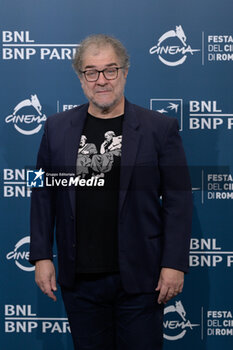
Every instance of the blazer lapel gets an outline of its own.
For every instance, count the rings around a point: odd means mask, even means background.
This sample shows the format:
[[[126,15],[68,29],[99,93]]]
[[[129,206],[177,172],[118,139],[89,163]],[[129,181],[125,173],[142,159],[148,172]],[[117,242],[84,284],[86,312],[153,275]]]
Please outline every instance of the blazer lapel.
[[[135,162],[139,144],[140,139],[139,126],[139,122],[136,113],[132,104],[125,100],[125,112],[123,125],[122,144],[121,168],[120,177],[119,203],[119,214],[123,206],[132,173]]]
[[[68,128],[65,140],[65,158],[66,170],[68,173],[72,173],[76,174],[76,163],[78,151],[81,135],[83,130],[84,124],[87,115],[88,103],[79,109],[74,115],[70,122],[70,127]],[[76,192],[74,187],[70,187],[68,191],[69,193],[73,215],[75,215],[75,200]]]

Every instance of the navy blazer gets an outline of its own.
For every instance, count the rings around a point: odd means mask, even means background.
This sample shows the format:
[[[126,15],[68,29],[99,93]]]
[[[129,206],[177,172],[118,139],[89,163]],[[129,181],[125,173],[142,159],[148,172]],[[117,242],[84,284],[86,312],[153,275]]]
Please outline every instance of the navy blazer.
[[[156,287],[161,267],[168,267],[187,272],[192,209],[191,188],[185,156],[178,130],[178,124],[177,120],[132,104],[126,100],[123,126],[119,202],[118,233],[119,265],[123,286],[127,292],[132,293],[152,292]],[[53,259],[53,246],[54,228],[56,228],[56,238],[58,254],[58,281],[62,286],[70,287],[74,284],[76,271],[76,223],[75,192],[74,188],[52,190],[46,187],[39,189],[33,189],[31,201],[31,232],[30,259],[32,263],[41,259]],[[75,173],[75,169],[79,143],[88,109],[88,103],[67,111],[57,114],[48,118],[46,122],[37,160],[37,167],[49,171],[56,169]]]

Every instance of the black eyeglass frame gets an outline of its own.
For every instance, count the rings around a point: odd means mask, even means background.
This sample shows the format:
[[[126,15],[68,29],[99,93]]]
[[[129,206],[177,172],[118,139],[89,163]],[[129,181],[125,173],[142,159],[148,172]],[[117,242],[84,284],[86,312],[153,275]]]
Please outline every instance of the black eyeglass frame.
[[[102,70],[93,69],[89,69],[84,71],[80,71],[83,75],[84,73],[85,79],[89,82],[95,82],[99,79],[100,73],[103,73],[105,79],[108,80],[113,80],[117,79],[118,75],[118,71],[119,69],[123,69],[126,67],[117,67],[113,66],[115,67],[108,67]],[[112,68],[116,69],[117,73],[115,78],[110,78],[110,79],[105,76],[105,71],[109,69],[110,69]],[[93,70],[97,72],[98,74],[97,79],[95,80],[91,80],[91,81],[87,79],[86,74],[86,72],[90,71]]]

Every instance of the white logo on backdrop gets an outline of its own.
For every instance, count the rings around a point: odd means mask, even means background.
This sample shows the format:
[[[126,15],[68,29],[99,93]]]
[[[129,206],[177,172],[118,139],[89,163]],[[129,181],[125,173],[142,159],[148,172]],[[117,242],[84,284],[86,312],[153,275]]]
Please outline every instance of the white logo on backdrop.
[[[186,312],[183,306],[181,301],[175,301],[175,306],[173,305],[169,306],[164,309],[164,316],[170,313],[175,313],[179,316],[175,320],[174,317],[169,320],[166,319],[164,322],[164,338],[168,340],[174,341],[180,339],[184,337],[187,331],[187,328],[191,330],[195,327],[200,326],[199,324],[191,324],[191,322],[190,321],[186,319]],[[167,334],[170,330],[171,335]]]
[[[42,43],[32,39],[30,31],[23,31],[25,30],[15,31],[4,30],[0,33],[2,40],[2,52],[1,59],[9,61],[10,60],[30,60],[34,58],[38,58],[42,61],[61,60],[72,60],[75,54],[76,50],[77,44],[72,44],[46,43]]]
[[[36,333],[37,335],[46,333],[49,334],[53,334],[70,333],[70,329],[69,324],[67,317],[52,317],[49,315],[51,317],[38,317],[36,312],[32,309],[35,307],[30,304],[4,304],[5,316],[5,333],[16,333],[29,334]]]
[[[18,268],[19,268],[24,271],[29,272],[34,271],[35,267],[33,266],[26,266],[30,264],[28,263],[29,257],[29,253],[28,249],[25,249],[24,245],[31,243],[30,242],[30,236],[26,236],[17,242],[13,251],[9,252],[6,257],[8,261],[9,260],[13,259]]]
[[[181,132],[183,129],[183,100],[181,99],[169,99],[165,98],[161,99],[153,98],[151,99],[150,100],[150,109],[169,116],[174,117],[178,120],[180,129]]]
[[[20,133],[26,135],[32,135],[39,132],[42,127],[42,122],[46,121],[47,118],[45,114],[42,114],[41,109],[42,111],[42,107],[38,98],[36,94],[35,95],[31,95],[31,99],[26,99],[17,104],[12,114],[6,117],[5,120],[6,123],[13,123],[16,130]],[[19,113],[24,107],[33,107],[36,112],[36,114],[27,114]],[[27,125],[30,124],[34,125],[34,127],[30,130],[26,130],[19,126],[20,125]],[[35,127],[35,123],[36,124],[40,124],[39,125]]]
[[[187,39],[185,34],[181,25],[177,26],[175,30],[170,30],[165,33],[158,39],[158,43],[149,50],[150,54],[157,54],[160,61],[164,64],[170,66],[175,66],[183,64],[187,58],[187,54],[189,54],[193,55],[194,52],[201,51],[198,49],[192,49],[191,46],[186,43]],[[179,40],[181,43],[181,45],[171,45],[165,44],[165,43],[168,39],[170,44],[171,40],[171,38],[175,38]],[[174,60],[169,60],[161,56],[164,55],[169,55],[169,57],[178,55],[180,56],[181,54],[181,58],[178,59],[173,61]]]

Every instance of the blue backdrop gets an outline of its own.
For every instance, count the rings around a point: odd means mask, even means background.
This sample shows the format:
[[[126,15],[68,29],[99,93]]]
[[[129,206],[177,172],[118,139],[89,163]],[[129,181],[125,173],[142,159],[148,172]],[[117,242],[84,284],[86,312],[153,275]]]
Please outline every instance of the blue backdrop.
[[[232,154],[233,144],[232,130],[233,126],[232,71],[233,54],[232,1],[202,0],[191,1],[153,0],[135,1],[131,0],[73,1],[22,0],[14,3],[1,1],[0,23],[1,129],[1,166],[0,195],[1,199],[0,292],[0,338],[1,348],[11,350],[17,348],[26,350],[73,349],[68,324],[59,292],[57,304],[51,301],[41,293],[34,283],[33,269],[28,262],[29,234],[29,215],[30,193],[26,187],[26,168],[34,165],[46,117],[85,102],[78,80],[71,67],[71,59],[75,46],[86,36],[93,33],[106,33],[116,36],[125,44],[131,57],[131,65],[126,88],[126,96],[132,102],[178,118],[192,178],[194,205],[194,214],[190,258],[190,273],[186,276],[184,292],[166,306],[164,324],[165,350],[174,349],[180,350],[184,349],[231,350],[233,340],[233,300],[232,296],[233,282],[233,238],[232,234],[233,164]]]

